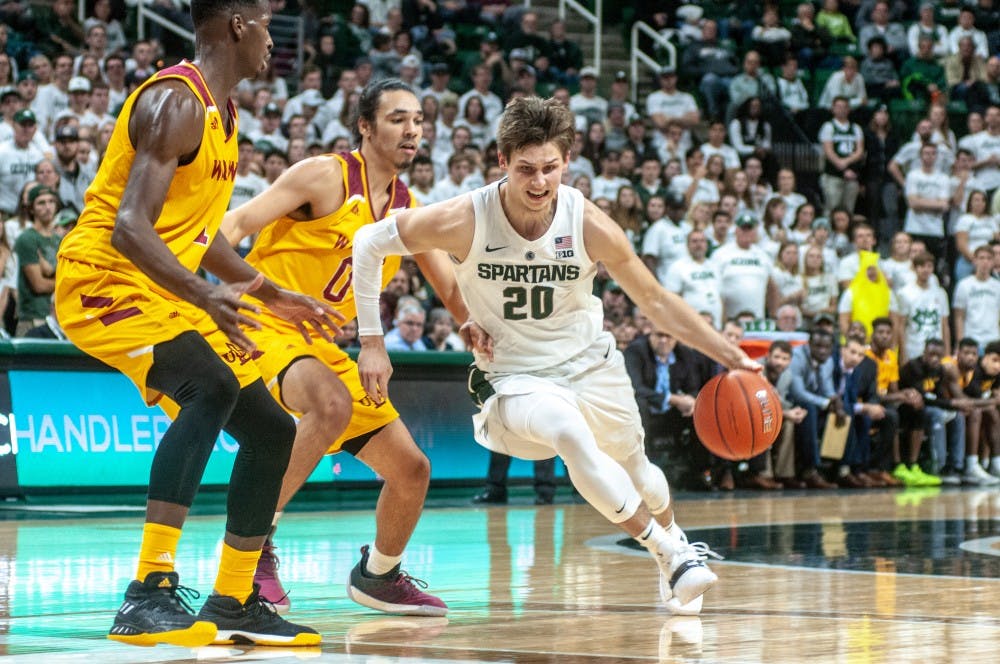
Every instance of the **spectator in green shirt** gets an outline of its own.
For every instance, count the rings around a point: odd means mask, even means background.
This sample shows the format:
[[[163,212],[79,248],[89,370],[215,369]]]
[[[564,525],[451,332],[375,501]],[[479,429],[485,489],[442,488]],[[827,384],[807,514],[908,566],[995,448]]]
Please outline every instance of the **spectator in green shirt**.
[[[21,233],[15,242],[14,251],[18,258],[19,269],[18,280],[18,321],[16,336],[22,336],[30,329],[45,323],[45,317],[50,313],[52,292],[54,292],[56,256],[61,237],[55,231],[54,222],[59,203],[56,193],[48,186],[37,185],[30,189],[28,195],[32,224]]]
[[[945,70],[939,63],[933,52],[934,40],[930,35],[920,35],[918,42],[918,52],[904,62],[900,72],[904,97],[911,99],[924,99],[931,101],[935,99],[947,89]]]
[[[835,41],[854,43],[857,41],[852,29],[850,22],[844,14],[840,12],[838,0],[824,0],[822,9],[818,14],[816,18],[816,24],[826,29]]]

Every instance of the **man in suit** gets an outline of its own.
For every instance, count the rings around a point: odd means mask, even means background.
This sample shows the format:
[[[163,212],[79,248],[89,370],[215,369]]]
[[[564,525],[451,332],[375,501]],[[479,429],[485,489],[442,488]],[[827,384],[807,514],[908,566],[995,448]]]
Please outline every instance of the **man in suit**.
[[[712,375],[712,362],[702,354],[678,343],[676,339],[663,331],[654,328],[646,335],[639,336],[624,351],[626,369],[634,389],[642,423],[646,436],[646,449],[649,456],[655,459],[654,451],[678,442],[678,437],[686,427],[691,427],[695,399],[701,388]]]
[[[844,411],[851,420],[847,443],[838,471],[837,483],[844,488],[857,488],[881,487],[886,485],[879,477],[874,477],[868,472],[871,455],[871,440],[870,431],[873,421],[883,420],[886,411],[879,402],[877,387],[878,365],[865,355],[866,347],[863,339],[851,335],[841,349],[839,364],[835,366],[834,375],[835,387],[842,400]]]
[[[791,380],[789,391],[792,402],[806,410],[806,416],[796,430],[800,477],[808,488],[823,489],[836,488],[837,485],[826,481],[818,472],[820,463],[819,432],[824,428],[828,414],[844,417],[843,403],[835,388],[833,375],[835,363],[833,356],[834,342],[832,334],[824,328],[814,327],[810,334],[809,342],[794,349],[790,366]]]
[[[749,474],[743,483],[748,488],[771,490],[786,488],[805,488],[805,483],[795,477],[795,427],[803,421],[807,414],[806,410],[792,403],[788,396],[792,376],[788,370],[792,355],[792,348],[788,341],[778,340],[772,343],[765,358],[759,361],[764,366],[763,375],[773,385],[779,396],[783,410],[783,424],[777,440],[769,449],[749,460]]]

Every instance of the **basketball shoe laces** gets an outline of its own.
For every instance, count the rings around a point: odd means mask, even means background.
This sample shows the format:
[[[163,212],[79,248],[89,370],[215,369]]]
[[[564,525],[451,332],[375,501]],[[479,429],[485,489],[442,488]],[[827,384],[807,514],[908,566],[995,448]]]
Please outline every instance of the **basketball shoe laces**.
[[[703,562],[711,558],[718,560],[724,560],[724,557],[711,549],[707,543],[703,542],[687,542],[686,537],[683,541],[684,545],[695,552],[697,560]]]
[[[159,608],[166,609],[172,612],[176,612],[180,610],[189,614],[194,615],[195,611],[189,602],[200,598],[201,594],[195,589],[177,584],[168,587],[156,588],[149,598]]]
[[[245,604],[243,606],[243,610],[246,615],[253,617],[259,617],[263,616],[272,620],[277,619],[281,619],[274,603],[259,594],[259,588],[255,587]]]
[[[392,582],[397,587],[397,591],[405,595],[420,595],[424,594],[422,591],[428,588],[429,584],[423,580],[412,576],[404,571],[400,570],[396,577]]]

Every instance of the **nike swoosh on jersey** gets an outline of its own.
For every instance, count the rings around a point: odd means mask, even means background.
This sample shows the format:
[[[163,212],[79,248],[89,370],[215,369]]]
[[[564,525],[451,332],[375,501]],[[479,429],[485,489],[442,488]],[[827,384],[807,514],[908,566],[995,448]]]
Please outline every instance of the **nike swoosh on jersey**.
[[[491,247],[487,245],[485,248],[485,252],[490,253],[504,249],[505,249],[510,245],[506,245],[498,247]]]

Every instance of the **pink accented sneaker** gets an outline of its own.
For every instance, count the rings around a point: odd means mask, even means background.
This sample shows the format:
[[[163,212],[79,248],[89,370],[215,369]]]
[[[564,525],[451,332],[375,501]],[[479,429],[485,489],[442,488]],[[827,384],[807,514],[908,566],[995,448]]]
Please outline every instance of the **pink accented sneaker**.
[[[445,616],[448,610],[447,605],[440,599],[422,591],[428,586],[425,582],[410,576],[400,570],[400,564],[384,575],[373,576],[364,571],[369,556],[369,545],[364,545],[361,550],[362,557],[360,562],[352,569],[347,588],[347,594],[354,601],[362,605],[385,613],[428,616]]]
[[[269,538],[264,544],[255,573],[254,582],[260,586],[260,596],[272,605],[279,614],[287,613],[290,609],[290,600],[287,593],[282,586],[277,571],[279,567],[279,559],[274,552],[276,548]]]

